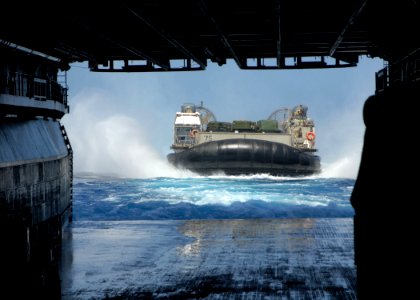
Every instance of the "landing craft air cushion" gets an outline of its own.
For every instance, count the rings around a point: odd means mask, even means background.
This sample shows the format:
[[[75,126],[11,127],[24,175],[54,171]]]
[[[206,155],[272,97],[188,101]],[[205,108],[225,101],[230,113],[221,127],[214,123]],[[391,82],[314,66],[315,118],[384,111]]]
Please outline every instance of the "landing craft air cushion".
[[[174,128],[174,141],[170,148],[174,151],[167,155],[168,161],[178,168],[186,169],[199,174],[208,175],[222,172],[227,175],[258,174],[268,174],[276,176],[303,176],[315,174],[321,171],[320,157],[316,155],[315,142],[316,137],[314,121],[307,117],[308,108],[302,105],[298,105],[292,109],[286,108],[279,109],[274,112],[266,119],[255,122],[246,120],[235,120],[231,122],[218,122],[212,113],[201,105],[197,106],[193,104],[183,104],[180,112],[176,113]]]

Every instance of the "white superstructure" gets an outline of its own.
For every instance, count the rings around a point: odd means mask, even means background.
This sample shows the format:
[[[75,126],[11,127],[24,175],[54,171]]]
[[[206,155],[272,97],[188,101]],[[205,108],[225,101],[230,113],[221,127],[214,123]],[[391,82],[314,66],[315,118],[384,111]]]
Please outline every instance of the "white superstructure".
[[[202,130],[202,126],[199,112],[196,112],[194,105],[184,105],[181,112],[177,112],[176,115],[174,125],[174,142],[171,147],[175,152],[183,150],[192,146],[195,142],[195,135]]]

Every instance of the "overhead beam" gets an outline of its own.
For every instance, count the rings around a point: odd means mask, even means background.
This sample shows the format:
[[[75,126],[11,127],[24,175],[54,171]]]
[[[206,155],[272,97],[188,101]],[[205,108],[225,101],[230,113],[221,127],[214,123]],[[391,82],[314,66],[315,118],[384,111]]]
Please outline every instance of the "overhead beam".
[[[38,51],[37,50],[28,48],[24,46],[20,45],[14,43],[0,38],[0,46],[4,46],[13,49],[18,50],[27,54],[37,56],[56,62],[61,62],[61,58],[58,58],[42,52]]]
[[[213,25],[217,32],[224,46],[230,53],[238,66],[238,67],[242,69],[244,65],[243,64],[241,60],[235,52],[229,41],[227,37],[216,21],[209,12],[208,8],[204,1],[205,0],[198,0],[197,3],[202,12],[209,20]]]
[[[280,15],[281,9],[280,0],[277,0],[275,9],[277,17],[277,27],[276,54],[277,64],[278,68],[281,68],[283,64],[282,59],[281,46],[282,42],[281,25],[281,19]]]
[[[171,44],[189,58],[193,60],[204,70],[206,67],[206,62],[199,58],[192,52],[175,38],[159,27],[149,18],[142,12],[137,8],[135,10],[131,8],[127,5],[123,4],[123,6],[135,16],[152,29],[160,36]]]
[[[128,45],[123,42],[122,42],[115,38],[108,37],[107,35],[92,28],[87,25],[77,21],[75,21],[75,22],[89,31],[92,32],[108,42],[128,51],[129,52],[140,58],[148,61],[152,63],[157,65],[163,69],[166,70],[170,69],[170,67],[169,63],[163,62],[157,59],[130,45]]]
[[[168,69],[157,68],[150,63],[149,63],[142,65],[125,65],[119,68],[114,68],[113,63],[114,65],[114,61],[107,61],[107,63],[111,66],[107,68],[100,68],[97,66],[92,68],[91,71],[96,72],[116,73],[120,73],[125,72],[123,73],[136,72],[164,72],[168,71],[172,72],[187,71],[202,71],[201,67],[192,67],[189,63],[189,66],[184,67],[172,68],[172,67]]]
[[[342,31],[337,38],[335,42],[331,48],[329,52],[330,57],[331,56],[335,56],[334,55],[337,49],[340,45],[347,31],[354,23],[354,22],[361,13],[363,10],[366,4],[367,0],[363,0],[359,8],[355,10],[347,23]]]
[[[96,60],[96,58],[85,50],[78,49],[63,42],[59,42],[57,46],[54,49],[54,50],[71,57],[72,59],[77,61],[84,60],[92,61]]]
[[[131,47],[133,46],[126,45],[123,43],[119,42],[115,40],[110,40],[112,41],[118,46],[142,58],[159,66],[165,70],[171,69],[169,63],[158,60],[148,55],[142,51],[136,48]]]
[[[326,57],[321,56],[321,60],[304,61],[302,56],[294,57],[294,64],[286,64],[286,63],[282,65],[282,69],[317,69],[340,68],[355,67],[358,65],[355,63],[347,62],[339,59],[335,59],[335,63],[331,64],[326,61]],[[257,64],[253,66],[249,66],[247,65],[243,67],[243,69],[254,70],[265,70],[278,69],[278,65],[265,65],[261,63],[261,59],[257,58]]]

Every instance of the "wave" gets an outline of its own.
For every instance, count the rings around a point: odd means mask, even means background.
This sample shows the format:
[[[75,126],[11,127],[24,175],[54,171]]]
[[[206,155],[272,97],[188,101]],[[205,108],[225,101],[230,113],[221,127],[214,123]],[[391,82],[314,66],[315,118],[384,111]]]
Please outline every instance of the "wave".
[[[249,176],[231,176],[170,178],[130,179],[107,177],[94,178],[90,177],[80,178],[76,177],[74,187],[74,198],[75,214],[84,219],[134,219],[167,218],[171,219],[220,218],[239,218],[295,216],[350,216],[353,212],[349,200],[354,180],[348,179],[294,178],[279,178],[262,174]]]

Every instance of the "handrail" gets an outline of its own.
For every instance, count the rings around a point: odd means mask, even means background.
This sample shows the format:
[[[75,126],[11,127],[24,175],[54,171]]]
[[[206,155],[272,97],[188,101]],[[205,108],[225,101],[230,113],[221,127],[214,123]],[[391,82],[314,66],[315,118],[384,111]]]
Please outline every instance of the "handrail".
[[[20,72],[9,72],[6,76],[2,76],[0,83],[0,93],[3,93],[13,95],[22,96],[35,99],[36,100],[53,100],[61,103],[67,106],[67,88],[60,85],[57,81],[49,79],[37,77]]]

